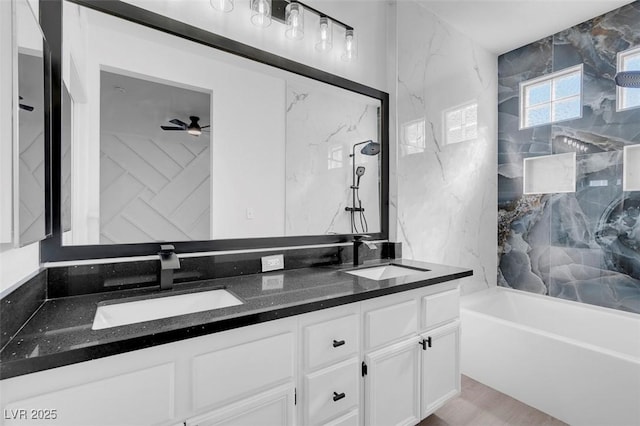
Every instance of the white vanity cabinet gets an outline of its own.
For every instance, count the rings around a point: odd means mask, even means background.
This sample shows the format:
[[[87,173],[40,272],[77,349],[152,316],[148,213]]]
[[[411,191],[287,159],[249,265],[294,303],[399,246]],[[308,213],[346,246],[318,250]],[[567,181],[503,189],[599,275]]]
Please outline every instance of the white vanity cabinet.
[[[263,419],[269,424],[293,425],[295,421],[294,399],[295,387],[297,318],[291,317],[126,353],[16,377],[0,381],[0,390],[2,394],[3,425],[59,425],[63,426],[166,425],[185,424],[196,425],[253,423],[253,419]],[[55,414],[46,416],[46,410],[55,410]]]
[[[451,281],[435,285],[290,317],[16,377],[0,381],[3,414],[0,425],[23,425],[104,426],[108,425],[207,426],[314,425],[337,426],[383,426],[416,424],[460,391],[459,359],[458,282]]]
[[[364,379],[364,424],[368,426],[412,425],[417,423],[460,392],[459,353],[459,290],[455,287],[444,291],[436,286],[363,302],[362,307],[365,335],[364,344],[365,350],[363,370]]]

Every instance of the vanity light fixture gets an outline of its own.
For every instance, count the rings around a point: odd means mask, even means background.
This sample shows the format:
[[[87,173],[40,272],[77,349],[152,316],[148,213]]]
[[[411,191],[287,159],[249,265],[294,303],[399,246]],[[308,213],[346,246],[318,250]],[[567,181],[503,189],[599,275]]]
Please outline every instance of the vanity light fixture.
[[[234,6],[234,0],[210,0],[210,3],[213,8],[219,11],[226,12],[230,12],[233,10]]]
[[[311,12],[319,17],[319,24],[317,32],[317,40],[315,44],[315,49],[321,52],[325,52],[331,50],[333,46],[333,32],[336,25],[345,29],[344,48],[341,58],[345,61],[353,61],[357,56],[357,43],[354,28],[308,5],[296,0],[250,0],[251,18],[252,24],[258,27],[268,27],[273,19],[285,25],[285,36],[290,39],[299,40],[304,37],[304,18],[305,12]],[[214,9],[228,12],[233,9],[234,0],[210,0],[211,5]]]
[[[285,21],[287,27],[285,31],[285,36],[290,39],[301,40],[304,36],[304,7],[300,3],[292,1],[286,6]]]
[[[267,27],[271,24],[272,10],[272,0],[251,0],[250,7],[251,5],[251,20],[252,24],[258,27]]]
[[[318,40],[315,46],[317,51],[329,51],[332,47],[332,40],[333,30],[331,20],[326,16],[320,16],[319,28],[318,33]]]

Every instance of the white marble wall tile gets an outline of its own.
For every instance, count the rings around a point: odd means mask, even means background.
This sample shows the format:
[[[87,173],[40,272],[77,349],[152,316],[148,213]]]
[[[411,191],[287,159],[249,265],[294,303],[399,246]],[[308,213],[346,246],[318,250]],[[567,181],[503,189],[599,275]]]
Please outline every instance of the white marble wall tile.
[[[497,255],[497,164],[496,160],[497,84],[497,57],[483,49],[418,4],[411,2],[398,2],[397,7],[398,83],[397,109],[398,139],[398,239],[404,243],[403,257],[474,268],[474,277],[465,281],[462,292],[469,292],[496,285]],[[477,139],[451,145],[443,145],[443,111],[470,102],[478,103]]]
[[[352,164],[349,156],[355,143],[370,140],[378,142],[378,101],[363,96],[350,94],[340,95],[337,91],[297,82],[288,82],[286,101],[286,179],[285,236],[351,233],[350,214],[344,208],[352,205]],[[356,147],[356,166],[365,166],[365,172],[360,181],[360,197],[368,226],[368,232],[380,232],[379,202],[379,156],[366,156],[360,153],[361,146]],[[357,232],[363,232],[359,218]]]

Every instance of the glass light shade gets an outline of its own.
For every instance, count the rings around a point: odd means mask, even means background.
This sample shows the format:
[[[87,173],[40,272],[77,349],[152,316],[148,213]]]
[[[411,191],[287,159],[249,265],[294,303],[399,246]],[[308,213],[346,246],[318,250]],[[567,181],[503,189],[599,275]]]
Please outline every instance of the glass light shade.
[[[286,6],[286,10],[285,21],[287,27],[285,31],[285,35],[289,38],[298,40],[304,37],[304,13],[303,7],[299,3],[291,2]]]
[[[327,17],[323,16],[320,18],[318,34],[318,40],[315,46],[317,51],[329,51],[332,47],[332,36],[333,30],[331,21]]]
[[[268,27],[271,23],[272,0],[251,0],[251,13],[252,11],[251,20],[252,24],[259,27]]]
[[[353,29],[347,29],[345,35],[345,46],[343,54],[341,56],[342,60],[347,61],[351,61],[357,57],[357,41]]]
[[[210,0],[210,3],[213,8],[219,11],[225,12],[229,12],[233,10],[234,6],[234,0]]]

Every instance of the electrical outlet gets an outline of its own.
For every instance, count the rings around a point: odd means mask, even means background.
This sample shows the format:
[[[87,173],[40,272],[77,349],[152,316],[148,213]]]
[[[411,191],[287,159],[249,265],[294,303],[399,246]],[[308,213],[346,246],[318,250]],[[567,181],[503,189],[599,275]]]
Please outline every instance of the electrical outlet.
[[[267,275],[262,277],[262,290],[268,290],[283,289],[284,285],[284,275],[280,274],[275,275]]]
[[[250,220],[254,219],[255,217],[255,212],[253,208],[249,207],[246,210],[246,218]]]
[[[277,270],[284,269],[284,258],[282,254],[277,254],[279,255],[265,256],[261,258],[262,266],[262,272],[265,272]]]

